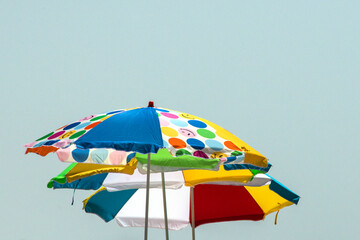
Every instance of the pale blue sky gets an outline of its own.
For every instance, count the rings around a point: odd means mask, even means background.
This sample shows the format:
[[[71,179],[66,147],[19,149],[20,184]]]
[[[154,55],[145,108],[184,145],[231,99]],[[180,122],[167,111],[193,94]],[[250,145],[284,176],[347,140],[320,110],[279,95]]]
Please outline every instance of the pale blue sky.
[[[148,100],[155,100],[155,105],[190,113],[210,120],[231,131],[270,159],[273,166],[270,174],[302,197],[298,206],[287,207],[279,212],[278,225],[274,226],[274,213],[261,222],[227,222],[200,226],[196,231],[198,240],[237,239],[295,239],[349,239],[360,234],[358,223],[360,194],[357,190],[360,179],[356,172],[360,167],[357,151],[359,147],[359,92],[360,60],[359,1],[35,1],[0,1],[0,103],[1,157],[2,165],[0,179],[3,186],[0,201],[1,214],[0,225],[1,239],[8,240],[75,239],[80,240],[117,239],[142,239],[142,228],[119,228],[115,222],[105,224],[99,217],[83,213],[81,201],[91,193],[76,191],[74,207],[70,205],[73,192],[65,190],[52,191],[46,188],[47,181],[67,166],[53,155],[43,158],[36,155],[25,155],[23,145],[60,126],[88,115],[120,108],[145,106]],[[171,231],[170,236],[172,240],[191,239],[191,229],[187,228],[181,231]],[[163,230],[149,230],[150,239],[165,239]]]

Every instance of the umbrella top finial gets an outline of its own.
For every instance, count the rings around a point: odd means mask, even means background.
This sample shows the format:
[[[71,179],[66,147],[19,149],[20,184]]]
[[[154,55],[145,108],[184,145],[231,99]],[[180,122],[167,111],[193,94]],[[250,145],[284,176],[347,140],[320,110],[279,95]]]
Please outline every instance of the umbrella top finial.
[[[154,102],[153,101],[149,101],[148,106],[149,107],[154,107]]]

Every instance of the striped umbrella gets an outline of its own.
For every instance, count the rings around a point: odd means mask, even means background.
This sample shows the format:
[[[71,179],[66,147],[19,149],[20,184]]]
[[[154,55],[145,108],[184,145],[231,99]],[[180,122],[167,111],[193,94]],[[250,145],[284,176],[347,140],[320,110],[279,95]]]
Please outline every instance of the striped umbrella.
[[[210,184],[199,184],[192,188],[184,186],[177,190],[171,189],[166,189],[169,229],[178,230],[192,224],[196,227],[203,224],[217,222],[243,220],[252,220],[256,221],[264,219],[266,215],[279,210],[284,207],[297,204],[299,200],[299,196],[292,192],[270,176],[262,174],[257,174],[252,181],[256,182],[260,177],[262,182],[264,178],[269,179],[263,185],[249,186]],[[109,189],[103,187],[84,201],[84,208],[86,212],[96,214],[107,222],[115,219],[120,226],[125,227],[140,227],[144,226],[144,214],[143,203],[145,199],[145,189],[132,189],[117,191],[109,191]],[[152,188],[150,198],[149,226],[155,228],[164,228],[164,221],[162,213],[163,209],[162,194],[160,189]],[[191,191],[193,188],[194,214],[194,218],[191,217]]]
[[[195,226],[212,222],[238,220],[261,220],[268,214],[299,201],[299,197],[271,177],[249,169],[227,171],[221,166],[219,171],[197,170],[186,170],[179,172],[165,173],[166,194],[168,199],[168,216],[169,228],[175,230],[180,229],[191,223],[193,228],[193,240],[195,237]],[[144,220],[141,207],[145,197],[146,177],[135,169],[132,175],[120,173],[122,171],[127,173],[128,169],[121,169],[115,173],[103,173],[92,175],[94,173],[104,172],[109,170],[100,165],[100,169],[87,170],[84,175],[82,163],[71,166],[49,182],[48,186],[55,188],[94,189],[98,188],[102,185],[101,189],[85,201],[85,208],[87,212],[95,213],[108,222],[114,218],[122,226],[143,226]],[[149,227],[164,228],[164,222],[162,213],[163,203],[161,190],[156,188],[162,187],[162,179],[159,173],[151,173],[150,178],[151,193]],[[196,203],[194,221],[189,219],[190,199],[192,189],[195,189]],[[227,206],[217,204],[225,201]],[[69,183],[67,179],[78,179]],[[229,204],[236,207],[226,208]],[[177,199],[182,199],[180,203],[176,202]],[[238,203],[232,205],[232,201]],[[204,209],[203,205],[209,207]],[[206,199],[206,204],[202,203]]]
[[[50,180],[48,184],[48,188],[54,188],[89,189],[96,190],[102,186],[115,190],[122,190],[132,188],[142,188],[146,187],[146,175],[141,173],[136,167],[138,161],[134,159],[124,166],[114,166],[95,164],[91,164],[73,163],[58,175]],[[218,171],[200,170],[186,170],[174,172],[167,172],[164,174],[166,179],[165,184],[165,188],[178,188],[183,185],[192,186],[203,183],[230,182],[234,185],[262,185],[270,179],[263,174],[257,176],[256,181],[251,181],[257,173],[262,173],[262,171],[251,169],[240,169],[229,171],[225,170],[224,166],[220,166]],[[160,173],[150,173],[150,188],[158,187],[162,187],[162,179]]]

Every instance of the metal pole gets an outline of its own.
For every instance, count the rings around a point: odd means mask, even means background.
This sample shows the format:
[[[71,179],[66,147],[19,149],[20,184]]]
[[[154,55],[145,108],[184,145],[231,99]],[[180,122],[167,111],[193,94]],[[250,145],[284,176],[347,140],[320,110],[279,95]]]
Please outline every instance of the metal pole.
[[[150,176],[150,160],[151,156],[149,152],[148,154],[147,165],[147,174],[146,191],[146,201],[145,218],[145,226],[144,239],[147,240],[148,232],[148,224],[149,206],[149,194]]]
[[[191,205],[191,209],[192,225],[192,240],[195,240],[195,220],[194,205],[194,187],[191,187],[190,189]]]
[[[167,211],[166,196],[165,185],[165,179],[164,172],[161,172],[162,184],[163,203],[164,209],[164,216],[165,226],[166,240],[170,240],[169,239],[168,224]]]

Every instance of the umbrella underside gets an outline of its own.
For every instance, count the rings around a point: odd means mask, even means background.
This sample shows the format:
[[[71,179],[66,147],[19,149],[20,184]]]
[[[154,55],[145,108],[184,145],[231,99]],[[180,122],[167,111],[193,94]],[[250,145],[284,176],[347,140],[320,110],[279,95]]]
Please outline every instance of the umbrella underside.
[[[285,199],[289,196],[281,196],[274,191],[270,190],[269,185],[258,187],[236,186],[229,186],[205,184],[201,184],[194,187],[195,213],[195,226],[209,223],[226,221],[249,220],[257,221],[264,219],[265,215],[273,212],[297,202],[296,199]],[[84,208],[86,212],[96,214],[107,222],[115,218],[119,225],[123,227],[144,227],[144,210],[145,189],[133,189],[114,192],[109,192],[104,189],[102,189],[84,201]],[[169,229],[178,230],[185,227],[191,222],[190,211],[190,187],[183,187],[177,190],[166,189],[168,216]],[[149,227],[158,228],[164,228],[162,194],[161,189],[150,189],[150,196],[149,221]]]

